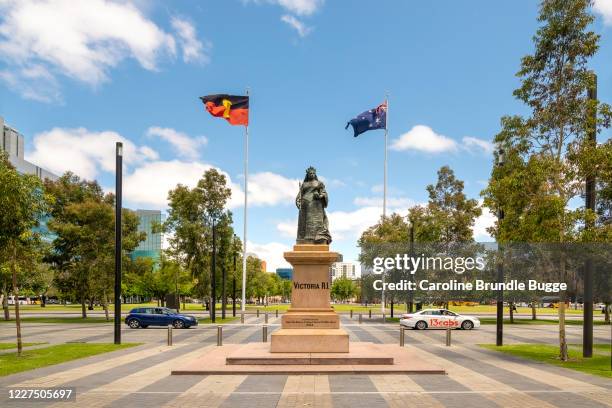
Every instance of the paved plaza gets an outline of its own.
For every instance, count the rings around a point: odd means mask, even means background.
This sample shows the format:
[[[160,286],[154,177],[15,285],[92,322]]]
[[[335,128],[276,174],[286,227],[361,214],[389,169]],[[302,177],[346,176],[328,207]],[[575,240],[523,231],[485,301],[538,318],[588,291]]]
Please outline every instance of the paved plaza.
[[[174,346],[166,347],[166,329],[123,330],[123,342],[144,342],[141,346],[0,378],[1,407],[49,406],[118,407],[307,407],[311,406],[332,407],[521,407],[612,407],[612,381],[553,366],[532,362],[477,347],[476,343],[493,343],[495,339],[495,325],[486,325],[475,331],[453,331],[453,343],[451,347],[444,346],[445,331],[406,331],[406,347],[418,349],[423,358],[446,368],[448,375],[255,375],[169,376],[171,369],[216,347],[216,326],[203,325],[196,328],[174,332]],[[25,324],[24,335],[27,342],[112,342],[112,324]],[[399,334],[398,324],[364,320],[363,325],[345,315],[341,317],[343,326],[349,332],[351,340],[378,343],[397,343]],[[8,401],[7,389],[13,387],[76,387],[77,402],[42,402]],[[556,343],[558,334],[555,325],[505,327],[505,343]],[[250,315],[244,325],[238,323],[225,325],[223,329],[224,343],[261,342],[264,318]],[[596,343],[610,343],[610,327],[596,325],[594,334]],[[14,340],[14,325],[2,324],[0,328],[0,342]],[[581,326],[567,326],[569,343],[581,343]],[[279,327],[280,318],[269,319],[270,333]]]

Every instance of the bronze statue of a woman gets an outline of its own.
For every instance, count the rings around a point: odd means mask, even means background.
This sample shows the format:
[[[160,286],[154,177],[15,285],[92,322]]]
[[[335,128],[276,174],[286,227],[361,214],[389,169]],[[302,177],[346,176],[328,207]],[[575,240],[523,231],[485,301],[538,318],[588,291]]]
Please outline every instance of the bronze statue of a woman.
[[[317,179],[316,168],[310,167],[306,171],[304,182],[300,184],[300,188],[296,200],[296,205],[299,211],[297,238],[297,244],[330,244],[332,241],[329,231],[328,221],[325,210],[328,204],[328,196],[323,183]]]

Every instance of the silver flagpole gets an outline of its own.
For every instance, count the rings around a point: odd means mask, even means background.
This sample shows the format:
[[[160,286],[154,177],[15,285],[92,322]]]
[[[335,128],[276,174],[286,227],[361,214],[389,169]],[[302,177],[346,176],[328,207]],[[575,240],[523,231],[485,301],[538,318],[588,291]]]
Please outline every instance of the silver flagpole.
[[[386,112],[385,125],[384,148],[384,172],[383,195],[383,223],[386,218],[387,194],[387,162],[388,129],[388,120],[389,106],[388,102],[389,96],[389,92],[386,92],[385,98]],[[381,309],[383,316],[385,313],[385,291],[384,293],[385,272],[383,272],[382,280],[383,284],[381,300]]]
[[[389,93],[387,92],[385,97],[386,113],[385,133],[384,144],[384,175],[383,198],[383,219],[387,218],[386,217],[387,195],[387,173],[388,137],[388,128],[389,106]]]
[[[244,149],[244,205],[243,228],[243,250],[242,287],[241,312],[244,313],[246,305],[246,280],[247,258],[247,232],[248,186],[248,163],[249,141],[249,137],[248,124],[245,128]],[[247,88],[246,95],[249,96],[249,91]],[[250,99],[249,101],[249,110],[250,108]]]

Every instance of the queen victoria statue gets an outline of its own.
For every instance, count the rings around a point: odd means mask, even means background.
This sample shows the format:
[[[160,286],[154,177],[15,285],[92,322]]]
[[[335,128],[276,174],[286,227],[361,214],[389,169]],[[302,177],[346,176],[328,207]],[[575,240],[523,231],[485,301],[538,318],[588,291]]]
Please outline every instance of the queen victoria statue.
[[[323,183],[318,180],[315,168],[309,167],[306,171],[304,182],[300,184],[300,188],[296,200],[296,205],[299,210],[297,237],[296,244],[330,244],[332,240],[329,231],[328,221],[325,210],[328,204],[328,196]]]

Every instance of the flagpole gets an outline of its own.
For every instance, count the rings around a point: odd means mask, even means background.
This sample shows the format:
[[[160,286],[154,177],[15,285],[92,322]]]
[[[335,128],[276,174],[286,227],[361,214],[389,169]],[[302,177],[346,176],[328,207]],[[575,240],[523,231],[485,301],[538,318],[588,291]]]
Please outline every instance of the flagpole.
[[[249,143],[249,138],[248,123],[245,127],[244,148],[244,205],[243,228],[243,248],[242,288],[241,311],[244,315],[246,304],[246,280],[247,258],[247,230],[248,186],[248,165]],[[249,88],[246,92],[247,98],[249,95]]]
[[[387,193],[387,174],[388,152],[388,128],[389,106],[389,93],[387,90],[385,97],[386,112],[385,115],[385,124],[384,147],[384,171],[383,194],[383,223],[386,219]],[[383,272],[382,280],[383,284],[381,300],[381,311],[384,316],[385,313],[385,299],[384,284],[385,272]]]
[[[388,153],[388,128],[389,106],[389,94],[387,91],[385,98],[386,112],[385,125],[384,148],[384,175],[383,198],[383,221],[386,217],[387,195],[387,169],[388,157],[387,159]]]

